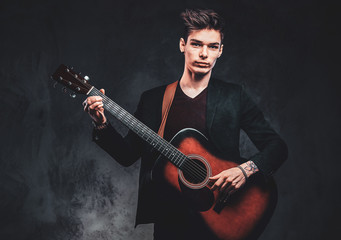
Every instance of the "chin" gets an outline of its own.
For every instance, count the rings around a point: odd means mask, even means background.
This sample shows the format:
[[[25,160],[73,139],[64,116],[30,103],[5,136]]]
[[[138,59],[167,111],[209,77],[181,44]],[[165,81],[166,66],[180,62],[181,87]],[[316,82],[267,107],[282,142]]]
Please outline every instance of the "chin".
[[[194,74],[201,76],[203,76],[209,73],[211,69],[200,69],[193,72],[196,73]]]

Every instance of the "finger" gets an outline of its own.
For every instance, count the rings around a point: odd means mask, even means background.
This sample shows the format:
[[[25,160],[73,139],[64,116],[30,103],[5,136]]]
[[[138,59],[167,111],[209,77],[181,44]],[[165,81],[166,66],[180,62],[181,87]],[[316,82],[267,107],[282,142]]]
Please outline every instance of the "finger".
[[[87,111],[87,109],[88,105],[86,101],[85,101],[81,104],[83,105],[83,109],[86,113]]]
[[[95,109],[98,105],[102,104],[103,106],[103,103],[101,99],[99,100],[94,100],[96,101],[89,100],[87,101],[87,105],[86,107],[91,110]]]
[[[234,175],[236,176],[230,176],[226,179],[231,183],[235,183],[232,185],[234,185],[238,182],[240,181],[241,177],[238,175]]]
[[[89,106],[89,109],[93,110],[97,110],[98,107],[103,107],[103,103],[101,102],[95,102]]]
[[[94,109],[96,110],[97,111],[103,112],[102,111],[104,110],[103,105],[102,103],[101,105],[100,105]]]
[[[86,99],[82,102],[83,108],[83,109],[86,113],[87,112],[87,108],[88,104],[87,103],[87,99]]]
[[[90,96],[92,97],[88,97],[87,100],[87,104],[90,105],[95,102],[98,102],[103,100],[102,97],[98,96]]]
[[[219,177],[220,179],[221,173],[218,174],[209,178],[211,180],[217,180]]]
[[[245,185],[245,181],[242,181],[238,182],[238,184],[234,187],[237,189],[239,189]]]
[[[230,182],[226,181],[222,184],[222,185],[220,189],[221,192],[224,192],[227,187],[230,186]]]
[[[220,188],[224,180],[223,178],[219,178],[212,187],[211,190],[213,191],[217,189],[221,189]]]
[[[88,99],[86,99],[83,103],[83,107],[84,105],[83,109],[86,113],[87,112],[89,111],[89,107],[90,105],[88,103]]]
[[[100,92],[104,94],[105,94],[105,90],[104,89],[100,89]]]
[[[243,184],[243,182],[241,181],[234,181],[231,183],[232,184],[228,186],[225,191],[228,192],[230,193],[228,194],[232,194],[233,193],[240,188]]]
[[[103,106],[103,102],[97,102],[93,104],[92,105],[94,110],[100,110],[98,109],[103,108],[104,104]]]
[[[234,180],[237,182],[236,186],[238,186],[238,184],[242,184],[242,186],[245,182],[245,178],[244,175],[240,175]]]

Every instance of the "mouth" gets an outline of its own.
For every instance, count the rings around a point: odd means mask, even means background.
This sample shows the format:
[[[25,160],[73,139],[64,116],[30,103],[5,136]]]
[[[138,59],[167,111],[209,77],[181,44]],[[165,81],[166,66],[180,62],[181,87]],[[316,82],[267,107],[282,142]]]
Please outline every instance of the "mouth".
[[[196,61],[195,60],[195,64],[196,66],[205,68],[210,66],[210,64],[206,62]]]

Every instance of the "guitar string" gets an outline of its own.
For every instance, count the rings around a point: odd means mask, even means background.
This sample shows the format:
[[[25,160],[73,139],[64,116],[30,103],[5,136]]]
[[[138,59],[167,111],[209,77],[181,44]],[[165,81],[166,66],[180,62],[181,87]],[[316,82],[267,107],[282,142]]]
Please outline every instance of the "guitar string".
[[[183,170],[187,170],[188,172],[196,177],[196,180],[200,182],[206,178],[207,174],[207,173],[206,169],[204,169],[194,161],[192,161],[192,169],[191,166],[187,166],[189,162],[188,163],[187,157],[185,156],[173,146],[167,142],[165,140],[149,130],[145,132],[152,138],[156,136],[159,138],[160,147],[163,147],[163,150],[157,148],[157,142],[156,145],[152,144],[154,148],[158,149],[163,155],[169,158],[171,156],[167,156],[167,153],[171,152],[169,150],[168,152],[167,144],[171,146],[173,148],[170,155],[172,155],[176,157],[176,162],[178,165],[178,162],[182,161],[183,166]],[[116,111],[115,115],[122,121],[126,120],[129,124],[130,123],[136,118],[133,118],[129,117],[129,113],[110,99],[104,95],[102,97],[104,98],[107,103],[105,104],[112,107]],[[143,124],[137,121],[134,122],[138,123],[135,125],[140,125],[146,129],[144,130],[148,130]],[[135,129],[132,129],[140,132],[141,128],[141,127],[136,129],[136,127],[132,126]],[[192,173],[193,169],[197,173]],[[102,93],[98,92],[96,93],[102,95]],[[167,150],[166,153],[162,151]],[[185,157],[181,157],[182,154]],[[187,161],[184,161],[184,159],[187,160]],[[154,134],[150,134],[150,132],[152,133]],[[165,143],[161,142],[164,141]],[[175,150],[175,155],[174,153]]]
[[[175,162],[178,165],[180,161],[183,169],[188,171],[197,181],[201,182],[206,178],[207,174],[206,169],[199,165],[193,160],[191,166],[187,166],[188,161],[186,156],[181,153],[178,149],[168,143],[168,142],[164,143],[164,139],[160,137],[160,139],[156,139],[160,143],[159,145],[164,149],[158,149],[157,147],[157,143],[153,144],[153,140],[151,143],[153,147],[159,150],[159,152],[168,158],[174,155],[176,159]],[[111,106],[116,112],[115,114],[119,120],[124,121],[129,124],[129,123],[133,122],[134,118],[129,117],[129,113],[121,107],[115,103],[109,98],[104,95],[99,91],[95,87],[95,93],[100,95],[107,101],[106,105]],[[149,129],[145,127],[141,122],[135,121],[136,128],[132,125],[133,130],[137,131],[141,134],[141,125],[144,129],[143,130],[146,132],[148,139],[144,139],[148,142],[149,137],[153,139],[156,135],[153,131],[151,134]],[[168,145],[172,146],[169,148],[166,146]],[[170,152],[170,156],[166,155]],[[142,139],[145,138],[141,135]],[[196,171],[193,174],[192,171]],[[166,153],[163,151],[166,150]],[[184,157],[180,156],[183,155]],[[154,137],[153,134],[154,133]]]
[[[195,169],[198,166],[194,165],[194,170],[185,164],[189,161],[183,161],[187,159],[186,158],[185,155],[183,158],[176,148],[168,146],[162,141],[164,140],[160,138],[161,139],[156,139],[156,141],[158,143],[152,144],[154,142],[151,142],[152,146],[157,149],[160,153],[168,158],[172,157],[176,157],[175,162],[177,164],[180,162],[182,162],[181,166],[183,170],[187,170],[198,182],[201,182],[206,177],[206,173],[205,169]],[[160,137],[154,133],[154,137],[152,132],[148,131],[148,129],[144,128],[144,126],[135,120],[131,118],[126,116],[126,114],[122,114],[116,113],[119,117],[119,121],[120,120],[124,121],[125,120],[132,124],[132,120],[136,121],[134,122],[135,126],[133,126],[129,125],[133,128],[131,129],[136,131],[141,132],[141,126],[145,129],[144,130],[148,137],[150,137],[153,141],[153,137],[155,138],[155,136]],[[116,110],[120,111],[123,109],[120,109],[109,103],[106,104],[110,106]],[[195,171],[194,173],[190,172],[192,171],[190,170]],[[144,138],[140,135],[140,137]],[[202,170],[201,172],[199,171]]]
[[[175,148],[173,149],[165,147],[166,145],[161,142],[161,138],[158,140],[157,138],[156,140],[158,143],[154,144],[153,141],[149,142],[149,138],[153,139],[152,140],[156,138],[156,135],[158,138],[158,135],[154,134],[154,137],[150,130],[144,126],[143,125],[143,124],[138,122],[136,118],[129,117],[128,112],[127,112],[122,108],[120,108],[116,103],[116,107],[115,104],[110,103],[109,98],[105,99],[109,102],[106,104],[110,106],[115,110],[117,111],[113,113],[117,114],[120,121],[125,121],[130,124],[131,128],[141,134],[142,130],[143,131],[145,132],[140,137],[147,141],[149,143],[155,148],[157,148],[157,145],[159,142],[159,146],[165,148],[163,149],[158,149],[161,153],[167,157],[171,157],[166,155],[171,151],[168,150],[173,150],[173,152],[171,152],[171,156],[172,155],[178,155],[177,152],[174,153]],[[119,111],[123,112],[123,114],[118,113]],[[176,161],[176,165],[177,164],[181,161]],[[147,135],[147,139],[143,136]],[[182,160],[177,156],[178,160]],[[164,153],[164,150],[166,150],[166,153]],[[168,146],[172,147],[171,145]],[[137,125],[142,125],[140,126]]]
[[[165,140],[149,130],[150,131],[146,131],[146,133],[150,136],[150,132],[154,134],[154,139],[156,135],[159,139],[160,140],[156,139],[160,143],[159,145],[165,149],[161,150],[163,149],[158,149],[162,154],[168,158],[167,153],[169,153],[169,151],[166,145],[170,145],[173,151],[171,151],[171,155],[178,155],[178,156],[174,156],[178,159],[176,159],[176,163],[178,163],[178,161],[182,161],[182,165],[189,162],[183,160],[182,154],[185,158],[185,160],[187,160],[185,156],[180,152],[173,146],[167,142]],[[136,119],[129,116],[130,114],[125,110],[110,99],[104,95],[103,96],[109,106],[116,110],[117,117],[122,121],[126,120],[128,124],[132,122],[132,120]],[[193,161],[191,162],[195,165],[192,164],[195,169],[190,168],[190,166],[186,167],[188,165],[186,164],[184,170],[192,170],[196,171],[197,177],[199,177],[199,182],[206,178],[207,174],[206,169],[203,169],[201,165],[196,164],[197,163]],[[143,124],[135,120],[136,127],[140,127],[137,125],[140,125],[146,129],[144,130],[148,130]],[[132,125],[133,130],[140,132],[141,128],[141,127],[136,129]],[[152,145],[156,148],[158,147],[157,146],[153,144]],[[166,153],[162,152],[167,149]],[[174,154],[174,150],[176,151],[175,154]],[[179,153],[180,154],[180,158],[179,160]],[[100,95],[102,95],[99,91]],[[159,141],[162,140],[163,142]]]
[[[192,170],[196,171],[198,179],[195,179],[199,181],[200,181],[206,177],[206,170],[204,169],[200,166],[196,164],[192,167],[198,168],[199,167],[200,169],[191,169],[189,165],[187,168],[187,165],[188,161],[183,161],[184,159],[187,160],[185,156],[183,158],[180,154],[177,149],[172,146],[171,148],[167,147],[167,144],[163,143],[163,139],[162,138],[158,139],[160,140],[156,139],[159,143],[159,146],[163,148],[164,149],[159,149],[157,148],[157,144],[155,145],[152,144],[154,148],[158,149],[160,153],[161,153],[169,159],[172,155],[176,157],[176,163],[180,162],[182,159],[182,163],[186,165],[182,165],[184,170]],[[120,116],[119,119],[123,121],[126,120],[130,123],[134,120],[124,114],[115,113]],[[141,123],[140,125],[142,126],[137,126],[138,123],[139,125],[139,122],[135,121],[136,127],[132,126],[133,130],[135,130],[141,132],[141,127],[144,127]],[[123,110],[125,112],[123,113],[127,112],[123,109],[121,109],[117,107],[109,102],[106,104],[119,111]],[[152,139],[153,137],[150,133],[152,132],[148,131],[145,131]],[[155,133],[154,137],[155,139],[156,134]],[[164,150],[166,150],[166,153],[164,153]],[[145,128],[145,130],[149,130],[147,129]],[[167,156],[167,154],[169,155],[171,156]],[[158,134],[157,137],[159,137]],[[200,171],[201,170],[201,172],[197,172]],[[176,151],[175,153],[173,152]]]

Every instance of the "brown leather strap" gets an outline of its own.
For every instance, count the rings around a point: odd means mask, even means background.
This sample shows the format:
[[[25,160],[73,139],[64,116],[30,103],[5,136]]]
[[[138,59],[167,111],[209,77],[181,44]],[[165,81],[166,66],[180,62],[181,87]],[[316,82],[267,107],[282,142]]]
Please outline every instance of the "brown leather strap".
[[[166,87],[166,88],[163,99],[162,110],[162,121],[160,127],[158,131],[158,135],[162,137],[163,137],[165,128],[166,122],[171,105],[174,98],[175,93],[178,83],[178,81],[175,82],[170,84]]]

